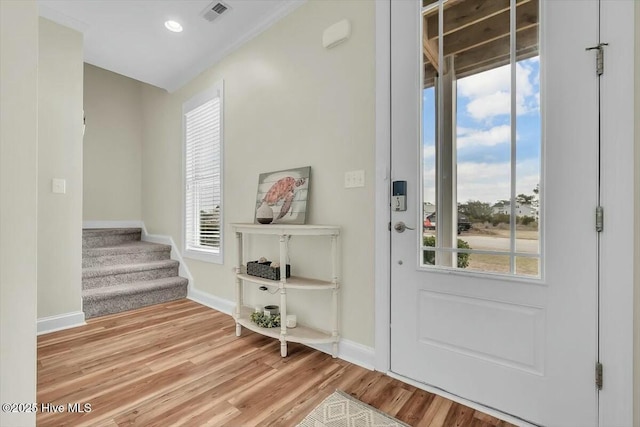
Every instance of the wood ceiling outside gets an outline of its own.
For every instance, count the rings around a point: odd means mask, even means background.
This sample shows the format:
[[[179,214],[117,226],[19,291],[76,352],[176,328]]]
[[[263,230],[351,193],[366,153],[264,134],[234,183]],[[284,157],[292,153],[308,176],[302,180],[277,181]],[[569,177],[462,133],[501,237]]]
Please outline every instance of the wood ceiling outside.
[[[443,54],[445,58],[452,57],[457,79],[505,65],[509,63],[510,53],[510,0],[449,0],[444,3],[443,18]],[[538,55],[539,0],[516,0],[516,60],[522,60]],[[433,87],[438,68],[439,25],[437,0],[423,0],[423,46],[424,68],[424,87]],[[426,7],[432,5],[431,9]]]

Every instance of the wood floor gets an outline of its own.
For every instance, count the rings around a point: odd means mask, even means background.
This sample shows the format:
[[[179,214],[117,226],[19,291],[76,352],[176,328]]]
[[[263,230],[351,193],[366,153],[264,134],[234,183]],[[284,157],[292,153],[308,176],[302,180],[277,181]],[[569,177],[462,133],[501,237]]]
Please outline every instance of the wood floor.
[[[413,426],[506,426],[510,424],[406,384],[377,372],[370,371],[301,345],[289,344],[289,357],[281,359],[278,341],[247,331],[239,338],[235,336],[235,326],[231,317],[188,300],[181,300],[134,311],[93,319],[85,326],[38,337],[38,375],[37,396],[39,404],[48,403],[48,412],[37,412],[37,426],[124,426],[129,425],[152,426],[186,425],[191,426],[294,426],[335,389],[339,389]],[[80,404],[74,409],[92,409],[84,412],[69,412],[69,404]],[[53,412],[57,405],[63,405],[63,412]]]

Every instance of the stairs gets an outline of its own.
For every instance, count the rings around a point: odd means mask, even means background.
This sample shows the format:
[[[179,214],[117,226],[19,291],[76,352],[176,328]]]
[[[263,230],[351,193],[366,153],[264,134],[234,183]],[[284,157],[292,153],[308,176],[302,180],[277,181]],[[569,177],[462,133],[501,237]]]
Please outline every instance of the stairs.
[[[141,228],[125,228],[121,229],[83,229],[83,247],[82,294],[85,319],[134,309],[186,297],[188,280],[178,276],[179,262],[170,259],[171,246],[141,241]]]

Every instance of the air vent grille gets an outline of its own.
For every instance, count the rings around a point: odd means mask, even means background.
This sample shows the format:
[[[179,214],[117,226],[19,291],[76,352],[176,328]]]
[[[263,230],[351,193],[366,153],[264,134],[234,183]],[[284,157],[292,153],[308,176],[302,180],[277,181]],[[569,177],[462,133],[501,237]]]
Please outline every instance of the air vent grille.
[[[227,6],[226,6],[221,3],[218,3],[211,9],[215,12],[219,14],[221,14],[227,10]]]
[[[216,1],[205,8],[201,15],[205,19],[210,22],[214,21],[214,20],[227,11],[230,7],[226,4],[220,1]]]

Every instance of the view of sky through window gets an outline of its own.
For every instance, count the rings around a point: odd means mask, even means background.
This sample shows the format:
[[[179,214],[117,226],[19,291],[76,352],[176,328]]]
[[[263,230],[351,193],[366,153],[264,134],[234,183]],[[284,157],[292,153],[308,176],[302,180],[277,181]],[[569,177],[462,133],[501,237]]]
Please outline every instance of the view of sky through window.
[[[460,204],[470,200],[479,200],[493,205],[500,200],[509,199],[511,194],[510,185],[511,128],[510,123],[510,66],[506,65],[457,80],[457,109],[456,113],[457,127],[457,199]],[[516,194],[531,195],[539,182],[540,156],[540,123],[539,56],[516,62],[516,105],[517,123]],[[436,204],[435,187],[435,87],[423,89],[424,201]]]

